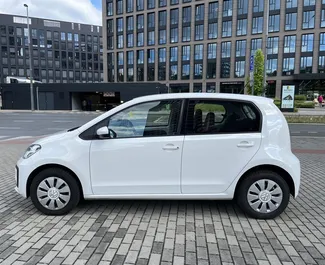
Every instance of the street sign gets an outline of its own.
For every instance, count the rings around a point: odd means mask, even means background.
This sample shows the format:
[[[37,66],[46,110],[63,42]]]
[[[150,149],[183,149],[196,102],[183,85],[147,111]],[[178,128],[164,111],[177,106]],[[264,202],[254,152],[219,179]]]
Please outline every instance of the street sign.
[[[250,56],[250,71],[253,71],[254,67],[254,55]]]

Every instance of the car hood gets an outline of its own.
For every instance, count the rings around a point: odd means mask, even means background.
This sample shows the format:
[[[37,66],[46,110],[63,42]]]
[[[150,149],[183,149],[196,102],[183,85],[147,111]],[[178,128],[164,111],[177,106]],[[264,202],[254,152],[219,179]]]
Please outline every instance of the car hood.
[[[47,136],[39,139],[35,142],[33,143],[36,144],[44,145],[44,144],[56,141],[65,139],[66,138],[70,137],[74,134],[72,132],[76,129],[80,128],[78,127],[70,129],[60,131],[58,132]]]

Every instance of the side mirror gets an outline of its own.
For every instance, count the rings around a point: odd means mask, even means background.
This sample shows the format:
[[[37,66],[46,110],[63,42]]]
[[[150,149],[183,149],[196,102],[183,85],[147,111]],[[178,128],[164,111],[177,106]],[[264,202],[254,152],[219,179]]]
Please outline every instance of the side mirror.
[[[96,131],[97,136],[100,138],[116,138],[117,136],[117,134],[112,130],[107,128],[109,127],[106,126],[104,126],[100,128]]]

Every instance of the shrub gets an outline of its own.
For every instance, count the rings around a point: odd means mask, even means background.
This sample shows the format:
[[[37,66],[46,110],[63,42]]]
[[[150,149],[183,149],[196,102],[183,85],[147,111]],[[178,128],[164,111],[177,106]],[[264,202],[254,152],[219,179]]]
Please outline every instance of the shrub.
[[[295,105],[296,108],[315,108],[315,106],[314,102],[296,102]]]
[[[306,101],[307,99],[305,95],[295,95],[294,99],[296,100],[294,101]]]

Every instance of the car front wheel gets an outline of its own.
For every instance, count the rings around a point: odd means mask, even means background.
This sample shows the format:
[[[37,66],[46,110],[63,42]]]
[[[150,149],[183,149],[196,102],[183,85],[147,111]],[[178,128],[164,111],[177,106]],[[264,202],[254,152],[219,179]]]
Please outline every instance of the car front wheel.
[[[263,170],[261,171],[257,171],[250,174],[241,182],[238,188],[237,197],[237,202],[244,212],[250,216],[257,219],[271,219],[276,217],[280,215],[286,208],[289,202],[290,195],[290,191],[288,185],[284,179],[277,173],[272,171]]]
[[[58,168],[48,168],[38,173],[32,181],[30,188],[30,193],[31,199],[36,208],[43,213],[49,215],[60,215],[65,214],[69,212],[75,207],[76,207],[80,199],[80,191],[77,182],[73,176],[68,172],[62,169]]]

